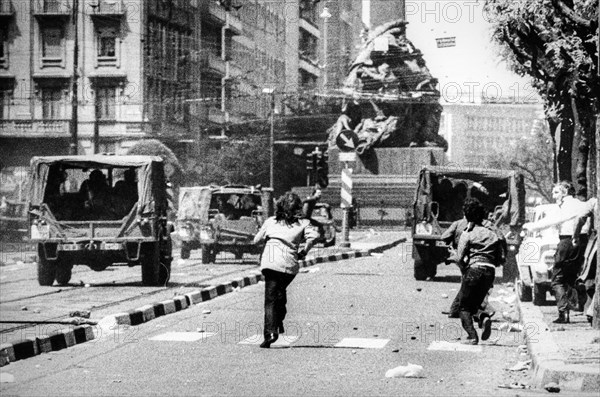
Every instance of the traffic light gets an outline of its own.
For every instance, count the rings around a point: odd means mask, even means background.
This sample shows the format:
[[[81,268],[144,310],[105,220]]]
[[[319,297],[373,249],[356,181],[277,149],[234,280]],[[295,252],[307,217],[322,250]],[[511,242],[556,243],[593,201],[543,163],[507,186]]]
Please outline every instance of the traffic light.
[[[313,158],[313,154],[312,152],[307,154],[306,164],[306,168],[309,172],[310,171],[314,169]]]
[[[325,151],[324,153],[319,153],[317,162],[316,171],[316,179],[319,184],[323,187],[327,187],[328,183],[328,155]]]

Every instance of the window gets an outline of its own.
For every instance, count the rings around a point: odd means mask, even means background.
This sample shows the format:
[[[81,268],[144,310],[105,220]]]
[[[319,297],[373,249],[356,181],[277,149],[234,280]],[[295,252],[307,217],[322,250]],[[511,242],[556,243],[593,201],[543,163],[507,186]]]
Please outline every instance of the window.
[[[63,95],[63,91],[58,88],[44,88],[42,91],[42,97],[43,119],[48,120],[56,119],[60,119],[64,117],[63,112],[64,108]]]
[[[97,54],[99,63],[106,62],[114,62],[117,57],[117,52],[116,48],[117,42],[117,34],[116,29],[103,28],[105,29],[99,29],[97,33],[98,38],[97,47]]]
[[[1,27],[3,28],[0,28],[0,68],[7,68],[8,66],[8,42],[7,31],[5,27]]]
[[[42,28],[42,49],[43,65],[49,65],[62,64],[64,49],[64,38],[63,29],[60,27],[47,26]]]
[[[116,89],[113,87],[98,87],[96,90],[96,106],[97,118],[100,120],[116,120]]]
[[[10,118],[9,110],[11,101],[12,92],[10,91],[0,90],[0,120],[4,120]]]

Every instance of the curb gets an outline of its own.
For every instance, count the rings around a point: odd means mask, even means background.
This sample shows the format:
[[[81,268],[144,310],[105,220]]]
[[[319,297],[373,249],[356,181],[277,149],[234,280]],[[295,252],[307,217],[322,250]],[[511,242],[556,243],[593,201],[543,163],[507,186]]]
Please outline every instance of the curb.
[[[566,363],[564,356],[555,342],[548,325],[544,322],[542,313],[536,306],[524,307],[517,294],[518,309],[521,323],[524,327],[527,346],[532,360],[532,386],[543,389],[546,384],[553,382],[559,385],[561,389],[572,391],[595,392],[600,390],[600,371],[585,365]],[[527,332],[528,326],[535,325],[534,332]]]
[[[101,320],[97,326],[85,325],[61,330],[50,334],[0,345],[0,368],[12,362],[29,358],[44,353],[60,350],[95,339],[95,332],[101,332],[103,327],[99,324],[110,322],[109,326],[116,325],[136,326],[150,321],[156,318],[184,310],[196,304],[207,301],[245,287],[256,284],[265,279],[259,271],[222,284],[208,287],[163,301],[147,305],[128,311],[108,316]],[[299,261],[300,268],[310,267],[316,264],[369,256],[374,252],[382,252],[399,244],[406,241],[405,237],[370,250],[359,250],[315,257]]]
[[[84,325],[71,328],[67,328],[56,331],[48,335],[42,335],[38,337],[32,337],[11,343],[7,343],[0,345],[0,366],[4,366],[11,362],[29,358],[42,353],[47,353],[52,351],[56,351],[71,347],[94,339],[95,337],[92,325]]]

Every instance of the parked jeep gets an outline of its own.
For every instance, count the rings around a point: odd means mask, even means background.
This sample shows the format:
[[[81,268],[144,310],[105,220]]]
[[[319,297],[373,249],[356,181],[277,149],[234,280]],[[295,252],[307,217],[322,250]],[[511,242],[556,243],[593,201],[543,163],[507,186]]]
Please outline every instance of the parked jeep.
[[[516,290],[520,299],[525,302],[533,301],[534,305],[544,305],[546,302],[547,291],[552,293],[551,284],[552,271],[554,266],[554,256],[559,241],[558,228],[554,227],[535,231],[522,231],[523,239],[517,257],[519,276],[516,281]],[[558,210],[558,204],[542,204],[534,207],[531,222],[537,222],[546,217],[551,213]]]
[[[143,285],[165,285],[169,280],[171,264],[171,252],[170,227],[167,222],[167,183],[161,158],[152,156],[121,156],[91,155],[87,156],[68,156],[34,157],[31,161],[31,174],[32,178],[29,207],[29,229],[31,240],[38,244],[38,281],[40,285],[52,285],[55,280],[62,286],[70,281],[73,265],[86,265],[97,272],[117,263],[125,263],[131,266],[140,265]]]
[[[260,254],[260,247],[253,244],[253,238],[266,218],[273,215],[274,210],[272,197],[273,191],[269,188],[240,185],[181,187],[179,195],[179,206],[175,236],[181,240],[181,258],[186,259],[190,257],[191,250],[201,249],[202,264],[215,262],[218,253],[225,251],[233,253],[237,259],[241,259],[244,253]]]
[[[449,248],[441,238],[442,233],[455,221],[463,217],[462,205],[466,197],[478,198],[491,215],[491,219],[506,236],[509,250],[504,268],[504,278],[514,281],[517,273],[515,256],[519,245],[521,227],[525,220],[525,189],[522,175],[510,170],[427,166],[420,170],[414,204],[414,221],[412,227],[412,256],[414,260],[414,277],[418,280],[435,277],[437,270],[437,264],[446,260],[450,256]]]

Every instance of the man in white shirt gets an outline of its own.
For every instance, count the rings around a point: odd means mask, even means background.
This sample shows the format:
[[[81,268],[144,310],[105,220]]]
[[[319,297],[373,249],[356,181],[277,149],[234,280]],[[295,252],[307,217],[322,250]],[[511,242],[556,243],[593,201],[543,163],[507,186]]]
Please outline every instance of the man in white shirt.
[[[583,226],[582,233],[574,242],[573,237],[577,228],[579,216],[586,211],[587,205],[574,197],[575,190],[573,184],[568,181],[561,181],[554,186],[552,195],[559,207],[558,211],[535,223],[527,223],[523,225],[524,229],[533,231],[555,226],[559,232],[559,243],[554,257],[555,261],[552,272],[552,286],[557,303],[558,317],[553,323],[568,323],[570,306],[568,298],[575,283],[579,271],[583,262],[585,249],[587,244],[589,223]]]

